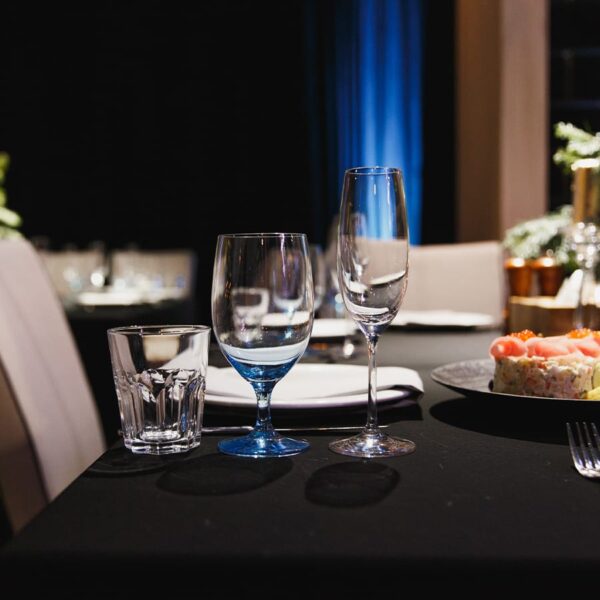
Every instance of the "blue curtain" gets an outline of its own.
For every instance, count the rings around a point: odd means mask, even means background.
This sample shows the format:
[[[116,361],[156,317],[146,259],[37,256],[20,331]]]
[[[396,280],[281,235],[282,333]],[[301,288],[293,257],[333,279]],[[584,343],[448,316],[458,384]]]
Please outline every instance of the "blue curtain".
[[[348,168],[362,166],[392,166],[401,168],[404,176],[411,243],[418,244],[421,238],[422,146],[421,98],[422,40],[423,36],[421,0],[339,0],[330,5],[329,22],[321,26],[317,35],[332,35],[325,52],[324,78],[326,146],[325,155],[327,176],[329,180],[328,203],[337,213],[344,170]],[[318,2],[309,15],[313,20],[318,17]],[[308,51],[314,51],[314,36]]]

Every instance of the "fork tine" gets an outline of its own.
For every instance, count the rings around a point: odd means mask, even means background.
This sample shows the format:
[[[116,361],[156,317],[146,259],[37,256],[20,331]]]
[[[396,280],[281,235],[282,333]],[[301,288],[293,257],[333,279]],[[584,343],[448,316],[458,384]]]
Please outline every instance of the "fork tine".
[[[592,422],[591,425],[592,430],[595,443],[596,447],[600,449],[600,437],[597,429],[595,423]]]
[[[596,469],[596,470],[600,469],[600,456],[598,450],[598,437],[595,425],[594,423],[589,424],[592,428],[594,433],[593,438],[589,433],[587,423],[584,423],[584,427],[586,435],[586,438],[591,457],[592,463],[592,468]]]
[[[594,422],[590,423],[592,435],[586,422],[580,423],[576,421],[572,428],[570,423],[566,423],[569,445],[574,465],[579,473],[585,477],[597,479],[600,478],[600,436]]]
[[[590,468],[595,469],[597,468],[598,461],[598,457],[596,449],[593,444],[590,435],[587,423],[583,421],[583,428],[585,436],[585,443],[589,454],[590,464]]]
[[[581,453],[582,460],[583,466],[587,469],[593,468],[593,463],[584,438],[582,434],[581,429],[579,422],[575,423],[579,441],[579,445]]]
[[[582,465],[582,460],[580,454],[578,450],[578,445],[575,440],[570,423],[567,422],[566,425],[569,444],[571,455],[576,467],[580,467],[584,465]]]

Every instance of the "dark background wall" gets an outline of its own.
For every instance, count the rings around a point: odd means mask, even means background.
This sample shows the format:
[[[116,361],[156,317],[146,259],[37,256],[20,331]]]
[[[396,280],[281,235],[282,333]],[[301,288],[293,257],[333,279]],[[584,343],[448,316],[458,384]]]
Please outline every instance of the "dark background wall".
[[[3,3],[0,22],[0,147],[13,157],[7,183],[9,205],[24,217],[23,232],[29,237],[46,236],[54,249],[70,243],[81,247],[100,239],[113,249],[133,242],[143,248],[191,247],[198,253],[198,318],[208,320],[211,270],[216,237],[220,232],[291,230],[306,232],[312,241],[324,243],[332,199],[325,196],[339,193],[327,182],[314,179],[327,170],[316,168],[314,162],[328,160],[321,146],[326,134],[323,65],[335,40],[307,36],[324,36],[328,30],[313,23],[330,18],[335,0],[161,2],[157,0],[35,3],[17,0]],[[453,0],[425,0],[424,120],[425,141],[424,242],[431,243],[453,240]]]
[[[134,243],[145,249],[192,248],[199,258],[194,315],[182,317],[177,311],[143,314],[126,311],[69,312],[69,318],[100,412],[107,440],[114,441],[119,424],[106,340],[106,328],[120,324],[190,320],[210,324],[210,289],[216,237],[219,233],[249,231],[299,231],[308,233],[310,241],[323,243],[340,194],[327,163],[333,132],[325,117],[332,112],[327,94],[333,84],[326,66],[336,48],[331,19],[344,0],[202,0],[195,3],[151,0],[36,3],[25,0],[1,3],[0,17],[0,149],[10,153],[12,161],[7,180],[8,204],[24,217],[23,232],[29,238],[45,236],[53,249],[72,243],[81,248],[101,239],[110,250]],[[423,242],[453,241],[454,182],[453,171],[453,0],[424,0],[423,128],[424,136]]]
[[[304,92],[302,2],[255,2],[85,2],[70,5],[11,2],[2,12],[0,35],[5,46],[1,143],[13,158],[7,187],[11,206],[22,214],[27,236],[47,235],[54,247],[70,242],[82,246],[93,240],[105,240],[111,248],[134,242],[146,248],[193,247],[198,253],[202,288],[210,287],[209,274],[217,233],[226,231],[289,230],[311,232],[311,211],[306,172],[306,116]]]
[[[600,22],[600,2],[596,0],[550,0],[550,38],[549,42],[550,62],[550,134],[549,171],[550,209],[572,202],[571,178],[552,162],[552,155],[565,141],[554,138],[553,127],[559,121],[569,122],[590,132],[600,132],[600,79],[598,75],[600,67],[600,34],[598,26]]]
[[[455,7],[454,0],[430,0],[423,3],[423,89],[422,93],[423,141],[422,244],[451,243],[456,241],[455,220],[455,187],[456,183],[455,170],[455,39]]]

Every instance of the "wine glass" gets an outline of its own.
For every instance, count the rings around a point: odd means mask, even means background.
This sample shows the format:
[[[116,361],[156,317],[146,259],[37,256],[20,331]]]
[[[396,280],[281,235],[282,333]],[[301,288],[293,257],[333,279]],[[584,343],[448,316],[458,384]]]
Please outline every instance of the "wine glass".
[[[293,455],[309,448],[308,442],[280,436],[273,428],[270,410],[271,394],[276,383],[286,375],[303,354],[309,341],[314,317],[312,276],[306,234],[280,233],[219,235],[217,244],[212,287],[212,316],[214,333],[223,354],[240,375],[252,385],[257,398],[257,418],[253,431],[246,436],[222,441],[218,444],[219,450],[229,455],[252,457],[271,457]]]
[[[585,305],[589,303],[595,304],[595,292],[589,293],[590,289],[595,290],[595,270],[599,259],[600,245],[600,228],[594,222],[576,222],[567,229],[566,236],[568,245],[575,255],[575,259],[580,271],[580,278],[578,290],[578,297],[573,319],[573,327],[580,328],[593,325],[591,322],[586,322],[586,316]]]
[[[322,248],[319,244],[310,244],[309,249],[313,279],[314,293],[314,311],[316,316],[322,304],[326,291],[326,276],[327,278],[326,266]]]
[[[332,442],[329,449],[341,454],[366,458],[396,456],[414,451],[416,445],[408,440],[390,437],[378,428],[376,398],[376,350],[379,337],[397,314],[405,293],[407,282],[409,241],[402,174],[399,169],[386,167],[361,167],[347,170],[344,176],[338,235],[337,264],[339,285],[347,311],[356,322],[366,338],[369,356],[368,387],[368,414],[366,426],[358,435]]]

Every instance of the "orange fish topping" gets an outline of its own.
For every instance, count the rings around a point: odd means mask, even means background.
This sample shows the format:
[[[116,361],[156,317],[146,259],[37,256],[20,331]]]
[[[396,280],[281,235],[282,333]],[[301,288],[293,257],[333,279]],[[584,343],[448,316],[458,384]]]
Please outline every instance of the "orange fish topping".
[[[588,328],[581,328],[572,330],[566,334],[566,337],[574,339],[581,339],[589,336],[594,334],[596,338],[599,334],[600,336],[600,332],[594,332]]]
[[[515,337],[521,339],[519,340],[525,341],[531,338],[536,337],[541,337],[532,332],[531,330],[526,329],[519,332],[509,334],[511,337]]]

